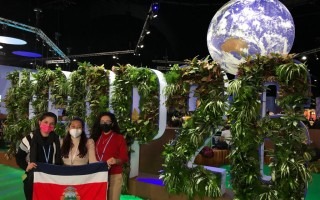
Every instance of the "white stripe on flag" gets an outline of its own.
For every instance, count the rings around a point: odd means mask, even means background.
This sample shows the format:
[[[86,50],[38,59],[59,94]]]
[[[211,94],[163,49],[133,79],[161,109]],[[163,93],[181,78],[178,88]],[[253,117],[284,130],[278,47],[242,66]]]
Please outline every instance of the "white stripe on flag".
[[[106,171],[104,172],[98,172],[85,175],[69,175],[65,176],[59,175],[54,175],[41,172],[34,172],[34,183],[49,183],[63,185],[75,185],[79,184],[90,183],[107,182],[108,180],[108,172]]]

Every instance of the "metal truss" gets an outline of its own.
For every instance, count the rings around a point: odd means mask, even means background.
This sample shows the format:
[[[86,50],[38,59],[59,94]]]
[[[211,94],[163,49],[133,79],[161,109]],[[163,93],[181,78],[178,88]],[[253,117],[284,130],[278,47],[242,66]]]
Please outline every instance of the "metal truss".
[[[40,37],[47,45],[53,49],[55,53],[61,57],[67,64],[68,62],[69,64],[70,60],[59,48],[56,44],[51,41],[41,29],[31,26],[21,23],[11,20],[3,18],[0,17],[0,24],[6,25],[14,28],[29,32],[33,33]]]

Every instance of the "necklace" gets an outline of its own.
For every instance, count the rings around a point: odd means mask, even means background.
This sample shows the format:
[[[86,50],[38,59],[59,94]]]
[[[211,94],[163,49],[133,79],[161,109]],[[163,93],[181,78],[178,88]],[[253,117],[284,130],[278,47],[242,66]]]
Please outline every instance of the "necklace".
[[[42,146],[45,158],[47,164],[49,161],[50,152],[51,148],[51,145],[49,145],[48,154],[47,154],[45,149],[44,146]]]
[[[102,136],[102,134],[99,138],[98,143],[96,147],[96,153],[98,157],[99,161],[103,161],[102,160],[104,156],[105,150],[106,152],[106,147],[107,147],[110,141],[113,136],[113,132],[107,142],[106,141],[105,139],[104,144],[106,142],[105,146],[104,147],[103,151],[101,155],[99,155],[98,151],[98,147],[100,143]]]

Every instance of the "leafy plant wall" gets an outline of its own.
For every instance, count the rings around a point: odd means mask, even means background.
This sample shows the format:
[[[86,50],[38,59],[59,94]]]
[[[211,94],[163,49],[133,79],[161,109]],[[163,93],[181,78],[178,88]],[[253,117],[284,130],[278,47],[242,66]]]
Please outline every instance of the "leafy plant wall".
[[[93,120],[99,113],[108,109],[108,81],[107,76],[108,72],[104,70],[103,66],[93,66],[89,63],[79,63],[79,68],[71,74],[71,78],[67,79],[60,68],[53,70],[38,67],[36,73],[29,70],[15,71],[8,74],[7,79],[11,81],[11,87],[7,92],[5,99],[7,114],[4,131],[5,138],[10,144],[9,150],[7,154],[10,158],[15,154],[16,148],[23,137],[28,134],[34,129],[38,118],[41,113],[51,110],[48,106],[50,92],[50,100],[55,108],[67,109],[67,113],[69,113],[69,117],[79,116],[86,120],[86,100],[92,111],[88,115],[87,123],[91,126]],[[57,124],[55,131],[62,136],[65,134],[65,126]],[[29,113],[29,104],[32,105],[32,113]],[[88,88],[94,92],[88,94]],[[33,116],[30,121],[29,116]]]
[[[54,75],[54,79],[51,85],[50,90],[50,100],[52,101],[56,108],[65,109],[68,104],[68,94],[69,84],[67,78],[63,72],[62,71],[60,67],[58,67],[53,71]]]
[[[158,125],[157,127],[159,109],[158,108],[159,104],[154,102],[159,102],[159,85],[157,77],[154,72],[147,68],[139,68],[129,65],[120,66],[114,66],[112,71],[116,74],[116,78],[113,84],[114,88],[114,92],[112,95],[111,104],[115,114],[120,124],[121,132],[125,135],[127,142],[129,148],[134,141],[141,143],[146,143],[152,140],[158,132]],[[139,113],[136,109],[132,111],[132,96],[133,88],[137,88],[140,97],[139,106]],[[123,185],[122,192],[127,194],[128,190],[130,166],[125,164],[125,169],[123,175],[125,184]]]
[[[99,113],[108,110],[109,102],[109,86],[108,71],[104,70],[104,66],[93,66],[89,63],[79,63],[78,69],[70,74],[69,80],[67,79],[59,67],[55,70],[46,69],[39,67],[37,73],[32,73],[32,80],[29,86],[23,87],[23,83],[19,85],[19,72],[14,72],[9,77],[15,87],[13,87],[7,92],[13,95],[7,95],[6,105],[8,108],[8,127],[5,134],[10,140],[14,142],[11,148],[10,155],[14,155],[16,146],[24,136],[30,133],[32,124],[34,125],[39,114],[48,110],[49,92],[51,96],[50,100],[56,108],[66,108],[67,113],[69,118],[76,116],[86,119],[90,129]],[[114,98],[112,104],[121,124],[122,132],[127,138],[129,146],[134,139],[143,143],[149,141],[157,134],[158,112],[158,104],[153,103],[159,101],[159,84],[156,76],[150,69],[144,68],[137,68],[129,65],[114,68],[117,75],[122,78],[117,78],[115,82],[115,87],[118,91],[113,94]],[[133,87],[137,87],[140,97],[140,113],[131,114],[131,108],[132,100],[130,95]],[[18,116],[25,116],[28,126],[21,126],[15,122]],[[29,114],[29,104],[30,100],[32,105],[35,116],[31,123],[28,118]],[[22,114],[10,111],[16,111],[20,105],[27,110]],[[29,99],[25,99],[20,90],[25,90],[29,88],[30,94],[26,95]],[[14,99],[24,99],[27,103],[17,105]],[[59,133],[62,137],[66,131],[56,126],[56,132],[59,128]],[[15,133],[8,128],[18,127],[19,128]],[[90,113],[87,112],[87,104],[90,108]],[[30,72],[25,76],[30,78]],[[21,130],[21,128],[27,129],[29,130]],[[21,124],[24,121],[20,120]],[[42,84],[45,82],[49,84]]]
[[[72,72],[68,80],[69,82],[69,88],[68,95],[69,100],[67,108],[67,114],[70,119],[74,118],[75,117],[79,117],[83,119],[85,119],[87,110],[86,107],[86,93],[87,95],[86,79],[87,63],[82,63],[84,64],[80,64],[77,70]]]
[[[49,89],[51,85],[52,85],[55,78],[55,74],[52,70],[40,67],[38,67],[36,73],[31,73],[32,79],[33,77],[32,84],[32,97],[33,97],[32,101],[32,105],[34,117],[32,119],[32,125],[34,128],[37,121],[38,117],[44,112],[48,111],[49,93]]]
[[[165,157],[165,161],[163,165],[163,172],[161,176],[169,193],[174,194],[185,194],[191,199],[197,196],[217,197],[221,196],[220,185],[220,180],[218,176],[200,166],[193,168],[187,166],[188,161],[192,158],[197,150],[204,144],[205,140],[211,137],[225,123],[223,117],[227,108],[227,98],[224,87],[225,83],[223,78],[224,74],[218,64],[207,59],[201,60],[195,58],[188,62],[187,66],[182,68],[176,65],[172,68],[170,72],[166,74],[167,85],[166,92],[168,96],[167,104],[179,108],[186,113],[188,110],[185,102],[189,95],[191,85],[196,85],[195,95],[198,100],[198,106],[190,118],[184,122],[179,134],[178,139],[166,145],[163,154]]]
[[[111,103],[112,107],[121,124],[122,133],[126,135],[128,140],[135,140],[141,143],[149,142],[158,132],[157,122],[158,123],[159,104],[154,102],[159,102],[159,83],[156,74],[147,68],[139,68],[129,65],[122,66],[114,67],[113,70],[116,74],[116,78],[114,82],[114,92],[112,96]],[[132,91],[134,87],[136,87],[140,97],[139,106],[140,114],[136,111],[132,111]]]
[[[310,156],[306,149],[304,131],[298,123],[303,119],[303,104],[309,95],[309,86],[307,82],[307,70],[305,65],[295,63],[291,56],[285,57],[278,55],[272,55],[268,57],[260,56],[256,59],[248,57],[246,62],[239,66],[239,72],[236,79],[231,82],[228,91],[234,98],[227,112],[227,97],[225,93],[223,74],[219,66],[207,58],[203,60],[195,58],[184,67],[175,66],[165,75],[168,85],[165,92],[168,96],[167,106],[179,108],[184,112],[189,111],[186,105],[191,85],[197,85],[195,95],[198,99],[198,107],[192,114],[190,119],[184,122],[177,140],[167,144],[163,153],[165,160],[161,177],[164,181],[168,192],[172,194],[185,194],[191,198],[198,196],[217,197],[221,195],[219,188],[219,177],[205,170],[200,166],[190,169],[186,164],[207,138],[211,137],[219,127],[225,124],[223,117],[228,112],[232,124],[231,131],[233,135],[232,142],[233,147],[230,155],[232,184],[236,199],[302,199],[306,184],[310,179],[310,170],[306,167]],[[66,107],[69,117],[78,116],[85,118],[86,114],[85,104],[89,105],[92,110],[86,121],[90,122],[101,111],[108,110],[108,73],[100,66],[93,66],[89,63],[79,63],[79,69],[73,72],[67,82],[61,75],[61,68],[54,71],[40,68],[37,74],[32,75],[34,80],[30,80],[30,71],[23,71],[19,78],[19,72],[15,71],[7,76],[13,86],[8,90],[5,101],[8,114],[4,130],[5,136],[11,145],[7,155],[13,155],[17,145],[24,135],[28,134],[33,126],[29,119],[28,106],[31,101],[36,115],[48,109],[47,105],[49,88],[43,82],[50,83],[52,99],[56,107]],[[156,76],[149,68],[139,68],[129,65],[112,68],[117,75],[114,84],[114,91],[111,104],[120,123],[122,133],[126,136],[129,145],[135,140],[141,143],[147,143],[157,134],[158,110],[159,94],[159,84]],[[274,120],[267,117],[261,118],[261,94],[265,89],[262,84],[267,81],[279,82],[280,87],[278,103],[285,113],[280,119]],[[263,184],[259,171],[258,148],[266,136],[274,142],[276,151],[268,153],[272,158],[271,166],[272,178],[271,184]],[[132,87],[137,87],[140,96],[139,113],[132,111]],[[96,91],[88,94],[87,90]]]
[[[283,56],[276,54],[269,56],[259,56],[255,59],[248,57],[246,62],[239,66],[237,78],[231,82],[228,90],[233,97],[233,101],[230,109],[232,141],[232,151],[230,155],[232,184],[236,199],[244,200],[249,199],[303,199],[307,183],[311,178],[310,171],[306,166],[310,158],[310,156],[306,149],[306,142],[305,131],[299,122],[304,120],[303,112],[305,103],[310,95],[309,85],[307,81],[307,69],[305,65],[295,63],[291,55],[287,56]],[[278,94],[277,104],[282,108],[283,116],[275,120],[268,117],[261,118],[261,94],[265,89],[263,86],[264,82],[277,82],[280,87]],[[258,152],[259,145],[264,142],[264,138],[270,138],[273,142],[276,150],[268,153],[273,158],[270,165],[272,177],[271,183],[264,183],[261,179]]]
[[[86,121],[90,129],[93,125],[100,112],[107,111],[109,110],[109,71],[105,70],[103,65],[101,66],[96,66],[94,67],[90,65],[89,64],[86,68],[86,84],[87,90],[86,101],[88,102],[90,109],[90,114],[86,116]]]
[[[67,114],[69,118],[80,117],[86,121],[89,127],[89,132],[92,127],[96,118],[99,114],[101,112],[109,110],[108,97],[109,86],[108,71],[104,69],[104,66],[94,66],[90,63],[85,62],[83,63],[79,63],[79,66],[77,70],[72,72],[68,80],[68,84],[69,88],[68,93],[68,97],[69,99],[67,107]]]
[[[11,86],[6,95],[4,101],[6,105],[7,113],[7,118],[4,124],[4,135],[5,139],[9,142],[9,148],[7,154],[8,157],[12,157],[15,154],[18,143],[25,134],[30,132],[31,128],[31,124],[29,118],[29,104],[32,98],[32,87],[30,77],[30,71],[24,70],[20,72],[15,71],[7,75],[7,79],[11,82]]]

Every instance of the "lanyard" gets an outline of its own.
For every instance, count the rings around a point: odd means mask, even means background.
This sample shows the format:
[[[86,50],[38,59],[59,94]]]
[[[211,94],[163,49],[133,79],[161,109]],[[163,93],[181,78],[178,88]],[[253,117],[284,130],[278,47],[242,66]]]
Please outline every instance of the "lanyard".
[[[50,152],[51,148],[51,145],[49,145],[48,154],[46,152],[44,146],[42,146],[45,158],[47,164],[49,161]]]
[[[79,144],[76,149],[75,147],[76,150],[73,156],[72,153],[72,148],[70,152],[71,165],[73,165],[75,158],[78,152],[78,148]]]
[[[102,153],[101,156],[99,155],[98,151],[98,147],[100,143],[102,134],[100,137],[98,141],[98,143],[96,147],[97,157],[98,155],[99,161],[103,161],[101,160],[103,159],[106,148],[108,145],[108,144],[113,136],[113,134],[112,134],[109,139],[105,145]]]

